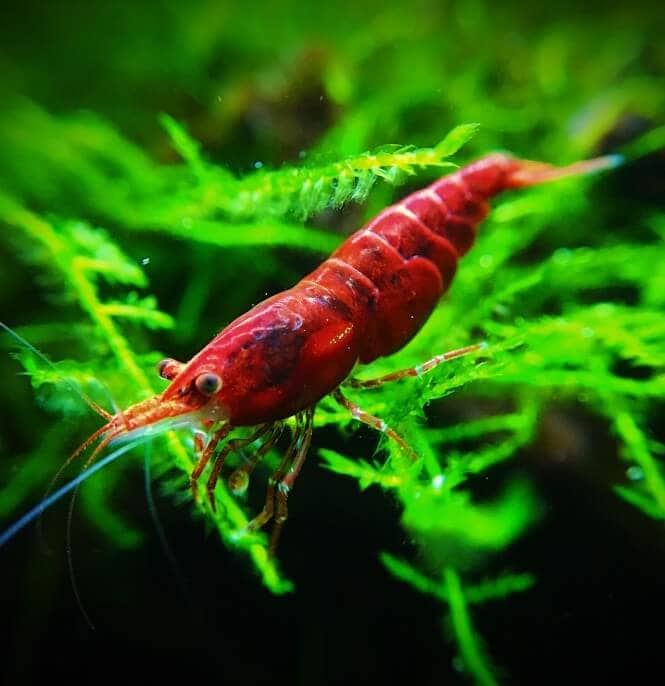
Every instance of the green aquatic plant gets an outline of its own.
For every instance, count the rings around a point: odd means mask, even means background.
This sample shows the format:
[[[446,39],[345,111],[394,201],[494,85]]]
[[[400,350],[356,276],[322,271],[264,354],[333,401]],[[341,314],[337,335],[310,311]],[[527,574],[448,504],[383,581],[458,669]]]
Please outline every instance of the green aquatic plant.
[[[602,425],[603,459],[615,466],[607,487],[647,518],[665,520],[665,448],[656,423],[665,397],[665,215],[656,203],[631,196],[626,185],[636,159],[662,149],[665,100],[657,66],[665,59],[648,20],[628,26],[612,11],[596,20],[614,39],[596,46],[593,60],[582,59],[596,23],[559,22],[529,27],[528,42],[515,35],[522,15],[493,16],[484,2],[467,2],[452,10],[390,5],[371,23],[344,26],[296,11],[291,28],[277,22],[269,41],[228,9],[216,30],[204,31],[205,9],[179,10],[166,22],[161,58],[145,54],[134,69],[123,69],[123,89],[159,81],[163,62],[175,87],[195,94],[200,112],[160,99],[132,114],[101,98],[77,109],[57,100],[37,73],[31,77],[45,97],[9,96],[0,112],[0,209],[7,290],[34,281],[35,308],[3,312],[2,319],[51,358],[53,365],[3,338],[47,413],[38,442],[18,457],[20,471],[5,463],[0,514],[8,522],[33,500],[91,425],[73,385],[104,407],[125,407],[162,389],[153,367],[166,354],[192,355],[220,328],[266,295],[290,286],[370,216],[403,194],[490,150],[509,149],[524,157],[564,163],[618,147],[630,158],[626,169],[504,195],[481,227],[476,247],[462,260],[453,286],[417,337],[403,351],[356,371],[367,378],[419,364],[440,352],[485,340],[483,351],[444,364],[423,376],[363,392],[348,389],[349,398],[395,427],[420,458],[414,463],[385,437],[367,450],[353,440],[357,427],[349,414],[326,398],[316,407],[315,428],[334,427],[340,441],[333,449],[314,441],[310,461],[357,483],[360,489],[379,488],[395,503],[413,552],[409,560],[376,550],[390,574],[440,603],[464,667],[481,684],[497,683],[497,669],[473,622],[473,607],[529,590],[537,580],[526,571],[485,579],[485,570],[547,514],[524,469],[483,490],[476,487],[480,478],[492,482],[501,467],[531,451],[547,453],[542,429],[554,407],[584,413]],[[154,439],[152,476],[175,502],[185,504],[232,549],[250,560],[261,583],[277,595],[293,590],[294,584],[267,551],[265,535],[244,532],[253,508],[219,483],[217,512],[191,499],[187,480],[196,459],[189,434],[179,430]],[[144,536],[116,504],[133,461],[129,457],[87,482],[80,494],[87,519],[118,547],[139,546]],[[117,76],[106,65],[132,62],[131,42],[115,41],[97,65],[110,85]],[[219,44],[226,45],[235,66],[212,86],[203,75]],[[626,117],[636,117],[648,131],[625,146],[605,141]],[[635,56],[647,51],[655,66],[644,70]],[[452,27],[458,40],[440,41],[441,26]],[[274,449],[265,458],[268,469],[280,458]],[[25,411],[7,410],[22,427]],[[292,47],[274,57],[274,44]],[[302,123],[316,118],[314,133]],[[180,41],[184,31],[198,40]],[[308,486],[304,475],[295,494]],[[293,94],[294,112],[285,102]]]

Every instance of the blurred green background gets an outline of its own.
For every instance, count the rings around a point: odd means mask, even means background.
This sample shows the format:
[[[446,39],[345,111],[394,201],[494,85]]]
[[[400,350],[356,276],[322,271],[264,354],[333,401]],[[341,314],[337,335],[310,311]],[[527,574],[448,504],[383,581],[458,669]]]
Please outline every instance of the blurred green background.
[[[217,678],[232,683],[353,683],[372,678],[387,683],[578,683],[589,667],[598,679],[640,679],[652,669],[663,641],[645,623],[663,601],[662,459],[665,170],[662,148],[647,135],[663,125],[665,106],[665,13],[657,3],[515,3],[502,5],[472,0],[457,3],[263,2],[30,3],[4,7],[0,42],[0,317],[60,364],[58,370],[104,404],[134,402],[156,385],[152,366],[164,354],[186,360],[237,314],[308,273],[342,238],[391,201],[441,175],[438,167],[418,162],[407,169],[404,145],[420,160],[457,125],[477,121],[481,129],[452,161],[460,164],[496,149],[560,164],[637,145],[649,154],[617,173],[501,201],[476,250],[460,267],[459,285],[407,352],[374,368],[379,373],[485,337],[497,345],[496,364],[486,374],[469,363],[439,373],[427,387],[408,386],[372,400],[394,422],[410,411],[403,430],[447,477],[461,479],[461,498],[442,501],[419,480],[390,493],[357,487],[402,473],[394,458],[383,471],[373,464],[376,437],[321,407],[311,457],[295,491],[277,568],[261,566],[259,549],[225,547],[211,529],[229,535],[229,522],[193,519],[169,456],[157,448],[154,496],[173,554],[165,554],[146,507],[140,452],[87,482],[73,520],[74,564],[81,595],[98,628],[90,633],[75,602],[64,557],[66,505],[55,507],[44,520],[50,554],[29,528],[0,550],[5,645],[0,672],[6,683],[33,683],[62,676],[92,678],[132,675]],[[9,523],[37,499],[66,455],[98,425],[82,403],[32,358],[13,359],[14,344],[3,336],[0,451],[3,522]],[[485,579],[519,571],[512,589],[489,584],[488,596],[515,595],[487,604],[461,594],[473,611],[471,638],[463,644],[451,565],[477,590]],[[237,514],[240,519],[261,505],[263,476]],[[359,172],[369,150],[388,156],[386,165]],[[98,260],[77,282],[79,257]],[[103,316],[111,317],[122,339],[112,342]],[[341,191],[341,170],[352,170],[353,183]],[[279,597],[265,589],[276,590],[295,583],[296,592]],[[458,468],[470,455],[484,466]],[[582,340],[591,326],[602,342]],[[123,368],[122,340],[132,352]]]

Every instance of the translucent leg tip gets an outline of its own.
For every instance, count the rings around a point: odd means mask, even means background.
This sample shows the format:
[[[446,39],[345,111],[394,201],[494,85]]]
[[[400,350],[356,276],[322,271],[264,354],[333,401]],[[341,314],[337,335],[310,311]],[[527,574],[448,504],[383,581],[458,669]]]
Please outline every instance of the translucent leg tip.
[[[607,161],[607,168],[615,168],[620,166],[625,163],[625,159],[624,155],[617,153],[605,156],[605,160]]]

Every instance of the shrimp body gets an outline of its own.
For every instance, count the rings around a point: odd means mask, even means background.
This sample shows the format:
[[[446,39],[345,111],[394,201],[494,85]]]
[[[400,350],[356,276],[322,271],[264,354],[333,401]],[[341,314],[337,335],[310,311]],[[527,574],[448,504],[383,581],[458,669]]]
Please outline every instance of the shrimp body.
[[[307,408],[338,387],[350,373],[357,362],[366,363],[399,350],[419,331],[454,277],[458,261],[473,245],[477,226],[489,212],[488,199],[503,190],[524,184],[516,173],[531,164],[498,153],[482,159],[393,204],[351,236],[326,261],[292,288],[265,300],[227,326],[178,373],[162,397],[164,401],[175,399],[191,388],[195,378],[204,373],[216,374],[222,386],[206,404],[211,419],[223,417],[235,426],[250,425],[287,418]]]
[[[386,434],[414,457],[407,443],[382,420],[367,413],[342,395],[341,383],[363,389],[424,372],[447,360],[480,349],[480,344],[437,356],[418,366],[366,382],[348,378],[354,366],[397,352],[419,331],[455,275],[458,261],[473,245],[478,224],[488,215],[490,198],[503,191],[615,166],[621,162],[616,155],[580,162],[561,168],[495,153],[467,166],[392,205],[348,238],[325,262],[291,288],[265,300],[227,326],[186,364],[169,359],[160,362],[159,374],[171,382],[165,391],[112,416],[95,406],[108,421],[71,456],[68,463],[99,438],[88,464],[116,437],[173,418],[209,428],[207,442],[197,439],[198,459],[190,480],[196,498],[197,481],[212,459],[207,491],[211,506],[215,508],[214,489],[228,453],[260,441],[259,447],[228,478],[232,491],[243,492],[257,463],[279,440],[287,417],[294,417],[290,445],[269,480],[265,507],[249,524],[250,531],[259,528],[275,517],[271,546],[273,551],[287,512],[287,497],[306,457],[311,439],[314,405],[329,393],[357,419]],[[257,427],[241,438],[230,437],[234,427]]]

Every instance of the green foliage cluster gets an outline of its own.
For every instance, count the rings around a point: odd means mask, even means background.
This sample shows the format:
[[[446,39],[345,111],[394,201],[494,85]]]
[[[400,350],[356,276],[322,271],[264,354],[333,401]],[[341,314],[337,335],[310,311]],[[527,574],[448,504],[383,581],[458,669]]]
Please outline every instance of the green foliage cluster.
[[[396,197],[489,150],[509,149],[528,158],[564,162],[595,154],[625,116],[656,123],[663,118],[665,53],[648,18],[626,24],[621,10],[575,22],[562,18],[535,27],[517,13],[491,17],[491,4],[476,0],[447,9],[416,2],[408,11],[391,2],[370,22],[358,8],[341,28],[322,7],[315,13],[293,11],[292,22],[274,21],[270,39],[245,23],[242,10],[224,9],[210,26],[210,4],[201,3],[162,19],[159,49],[147,21],[141,39],[154,46],[134,59],[137,37],[132,30],[93,59],[112,93],[117,65],[125,92],[159,80],[163,65],[178,99],[150,98],[118,104],[94,89],[75,111],[26,66],[22,74],[31,98],[9,94],[0,113],[0,220],[8,254],[17,255],[47,301],[31,318],[3,311],[3,319],[56,361],[52,368],[25,350],[17,356],[45,408],[81,419],[82,405],[68,388],[72,383],[107,408],[111,399],[122,408],[162,389],[153,364],[176,346],[194,353],[210,334],[269,292],[290,286],[304,271],[293,256],[317,263],[362,221]],[[655,418],[665,396],[665,213],[654,205],[624,195],[620,180],[608,176],[571,180],[502,197],[482,228],[476,247],[462,262],[452,289],[417,338],[400,353],[359,371],[368,378],[420,363],[440,352],[485,339],[487,349],[441,366],[425,376],[348,396],[403,434],[421,457],[414,465],[386,440],[378,456],[314,448],[328,469],[391,493],[401,507],[403,526],[421,550],[420,566],[382,554],[390,573],[446,606],[463,661],[479,683],[494,683],[493,667],[471,623],[468,606],[527,590],[534,580],[526,574],[504,575],[490,581],[473,581],[491,554],[505,549],[542,515],[538,497],[527,481],[517,477],[488,501],[475,498],[472,479],[532,446],[550,406],[582,406],[603,421],[625,463],[625,476],[612,484],[617,494],[652,518],[665,520],[665,445],[653,437]],[[249,555],[264,584],[276,594],[293,588],[267,553],[264,537],[242,534],[252,514],[220,483],[217,515],[201,500],[195,509],[228,543]],[[54,424],[3,491],[0,516],[12,516],[71,450],[73,428]],[[127,459],[82,493],[89,518],[119,545],[136,545],[141,536],[111,505],[112,494],[130,463]],[[194,456],[187,435],[172,433],[163,438],[155,472],[170,493],[185,498]],[[317,409],[315,426],[351,427],[351,418],[326,398]],[[664,144],[658,128],[625,149],[633,156],[649,154]],[[426,411],[456,417],[442,426],[426,418]],[[232,66],[205,77],[216,58]],[[65,61],[62,72],[76,83],[77,67]],[[186,91],[199,102],[194,115],[184,105]],[[214,298],[225,302],[212,316],[207,304]],[[241,275],[251,264],[253,280]],[[165,292],[169,308],[157,305]]]

